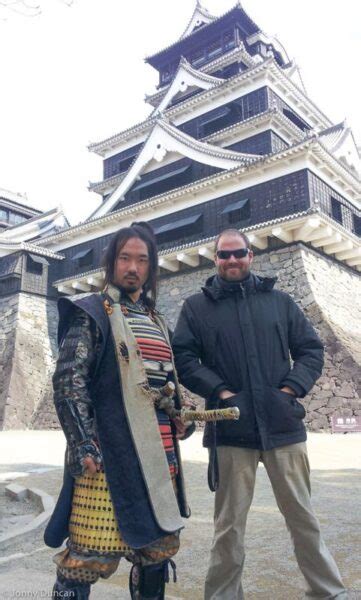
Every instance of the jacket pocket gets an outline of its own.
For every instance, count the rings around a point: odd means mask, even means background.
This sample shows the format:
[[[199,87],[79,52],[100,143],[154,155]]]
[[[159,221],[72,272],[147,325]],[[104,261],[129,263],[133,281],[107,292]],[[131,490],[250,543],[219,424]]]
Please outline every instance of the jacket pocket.
[[[231,420],[219,421],[217,424],[217,436],[225,441],[253,441],[257,435],[257,425],[251,395],[248,391],[242,391],[229,398],[226,400],[221,401],[220,408],[226,408],[235,406],[239,408],[240,415],[238,420]]]
[[[292,432],[303,428],[303,423],[302,421],[306,413],[302,404],[292,395],[275,388],[267,388],[265,402],[268,424],[268,428],[269,432],[275,434]]]

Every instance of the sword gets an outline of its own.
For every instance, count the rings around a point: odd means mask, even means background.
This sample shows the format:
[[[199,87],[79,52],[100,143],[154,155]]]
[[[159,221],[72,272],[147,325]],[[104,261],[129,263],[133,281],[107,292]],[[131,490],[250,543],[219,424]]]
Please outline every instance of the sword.
[[[183,423],[196,421],[201,422],[211,422],[225,420],[235,420],[239,419],[240,413],[238,407],[229,407],[221,409],[205,410],[196,410],[185,407],[179,410],[175,409],[174,406],[168,408],[170,417],[180,417]],[[163,387],[158,390],[158,394],[164,398],[172,398],[175,390],[175,386],[173,382],[167,382]],[[168,409],[165,407],[166,413]]]
[[[225,420],[235,420],[239,419],[240,413],[238,407],[226,407],[228,408],[209,410],[204,410],[198,411],[194,410],[190,410],[183,408],[177,412],[177,416],[179,416],[183,422],[193,421],[206,422],[211,422]]]

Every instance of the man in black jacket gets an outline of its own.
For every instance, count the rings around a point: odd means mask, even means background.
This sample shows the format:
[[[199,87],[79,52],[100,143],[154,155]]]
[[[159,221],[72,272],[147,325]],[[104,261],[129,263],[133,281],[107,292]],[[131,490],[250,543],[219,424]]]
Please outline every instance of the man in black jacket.
[[[247,517],[252,500],[258,462],[263,462],[271,482],[276,499],[292,537],[297,561],[307,583],[307,597],[312,598],[348,598],[338,569],[323,540],[310,502],[310,474],[305,441],[306,431],[303,422],[305,410],[298,398],[304,398],[321,374],[323,363],[323,346],[311,324],[288,294],[274,289],[276,279],[258,277],[250,271],[253,255],[248,238],[237,230],[226,230],[217,238],[215,260],[217,274],[209,279],[201,293],[191,296],[184,303],[173,338],[173,348],[179,380],[191,391],[204,397],[208,408],[238,405],[240,412],[240,420],[206,425],[204,445],[210,449],[211,486],[215,488],[215,530],[205,588],[205,600],[236,600],[244,598],[241,580],[244,561],[244,536]]]

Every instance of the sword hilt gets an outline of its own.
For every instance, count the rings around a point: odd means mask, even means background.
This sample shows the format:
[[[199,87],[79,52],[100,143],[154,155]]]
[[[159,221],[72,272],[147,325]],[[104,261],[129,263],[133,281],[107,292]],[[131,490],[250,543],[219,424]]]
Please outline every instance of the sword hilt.
[[[218,421],[223,420],[235,420],[239,419],[240,413],[238,407],[228,407],[222,409],[206,410],[196,411],[183,408],[179,411],[179,415],[183,422],[191,421],[210,422]]]

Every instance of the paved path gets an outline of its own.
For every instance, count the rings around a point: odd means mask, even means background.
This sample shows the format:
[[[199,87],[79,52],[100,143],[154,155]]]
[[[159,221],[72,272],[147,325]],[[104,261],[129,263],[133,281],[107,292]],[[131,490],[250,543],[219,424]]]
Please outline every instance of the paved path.
[[[313,470],[312,482],[314,506],[320,520],[325,539],[338,563],[346,584],[351,589],[350,600],[361,600],[361,434],[340,435],[310,434],[308,444],[311,466]],[[287,530],[277,508],[265,471],[260,467],[257,480],[256,492],[247,527],[247,556],[244,574],[244,586],[247,600],[297,600],[303,598],[303,582],[294,559]],[[179,583],[167,586],[167,599],[202,600],[202,590],[212,535],[212,515],[213,495],[207,490],[207,453],[201,446],[201,435],[197,433],[181,445],[189,498],[193,513],[182,535],[182,545],[177,561]],[[11,480],[29,487],[38,487],[56,496],[60,487],[64,449],[64,440],[62,432],[0,432],[0,489]],[[0,598],[49,598],[54,576],[54,567],[51,561],[54,551],[43,546],[41,529],[30,535],[15,539],[0,548]],[[92,593],[92,599],[123,600],[130,598],[127,591],[128,565],[124,560],[115,575],[108,581],[97,584]]]

